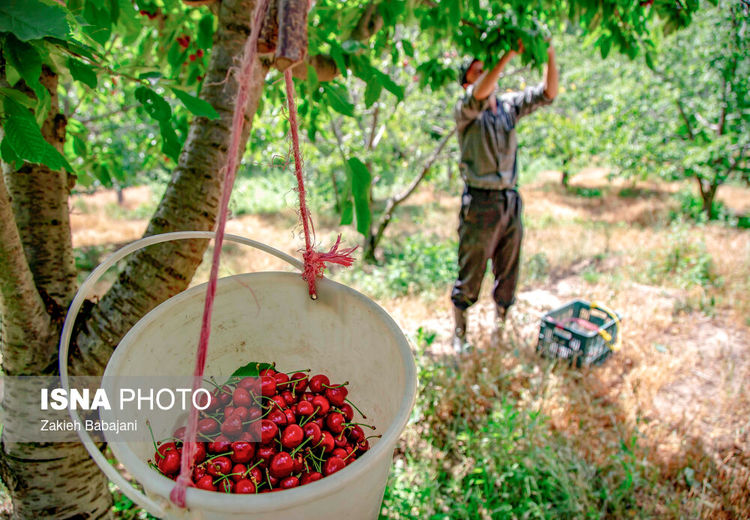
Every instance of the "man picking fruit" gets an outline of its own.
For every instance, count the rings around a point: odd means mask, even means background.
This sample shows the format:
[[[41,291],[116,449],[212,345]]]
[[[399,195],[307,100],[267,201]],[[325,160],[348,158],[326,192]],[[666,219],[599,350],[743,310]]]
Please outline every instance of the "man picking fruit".
[[[458,353],[464,349],[467,323],[466,310],[477,301],[488,258],[492,263],[492,270],[495,280],[493,292],[499,326],[504,322],[509,308],[514,302],[519,270],[519,260],[523,231],[521,219],[522,201],[516,189],[517,177],[517,137],[515,128],[520,118],[529,114],[540,107],[551,103],[558,93],[558,73],[552,44],[548,48],[548,59],[543,82],[524,90],[496,95],[497,85],[500,74],[512,57],[523,52],[523,46],[519,40],[519,49],[505,53],[494,67],[485,71],[482,62],[475,59],[461,69],[460,78],[465,94],[455,107],[455,114],[460,152],[460,171],[465,183],[459,219],[458,277],[451,294],[454,307],[455,325],[454,348]]]

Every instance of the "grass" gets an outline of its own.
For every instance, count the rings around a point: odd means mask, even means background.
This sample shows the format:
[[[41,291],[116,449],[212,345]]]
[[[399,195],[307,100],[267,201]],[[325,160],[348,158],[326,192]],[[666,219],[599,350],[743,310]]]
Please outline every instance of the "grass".
[[[398,451],[385,494],[381,519],[466,519],[525,518],[544,519],[573,518],[619,518],[632,515],[638,505],[634,490],[646,486],[660,486],[652,467],[639,459],[635,448],[637,438],[620,438],[618,449],[604,464],[596,465],[585,459],[570,440],[551,429],[548,418],[538,410],[525,407],[511,388],[521,373],[508,377],[503,360],[507,353],[487,352],[464,361],[456,369],[449,363],[429,359],[423,352],[434,336],[419,330],[416,338],[424,350],[418,354],[420,390],[414,411]]]

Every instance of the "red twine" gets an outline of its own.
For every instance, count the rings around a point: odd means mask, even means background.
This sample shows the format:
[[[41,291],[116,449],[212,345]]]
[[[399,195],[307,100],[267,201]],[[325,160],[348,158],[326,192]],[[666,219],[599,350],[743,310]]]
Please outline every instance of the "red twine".
[[[299,148],[299,140],[297,120],[297,113],[291,67],[284,71],[287,101],[289,109],[289,118],[296,175],[298,187],[300,214],[305,236],[305,250],[303,254],[304,266],[303,279],[307,281],[309,293],[312,299],[317,299],[316,280],[322,277],[327,263],[333,263],[345,266],[350,266],[354,260],[352,255],[357,246],[337,251],[341,240],[341,235],[339,235],[334,245],[327,253],[321,253],[314,250],[312,245],[311,218],[307,207],[302,168],[302,160]]]
[[[199,342],[193,378],[193,396],[202,385],[202,379],[205,367],[214,299],[216,290],[220,260],[220,254],[223,242],[229,201],[239,159],[239,152],[244,116],[249,96],[249,87],[257,51],[257,40],[269,0],[260,0],[256,9],[253,26],[244,48],[244,52],[237,81],[239,86],[232,125],[232,134],[229,149],[221,200],[209,282],[208,282]],[[181,454],[181,466],[180,473],[170,494],[171,501],[180,507],[185,508],[186,487],[191,483],[191,463],[196,443],[198,416],[198,410],[193,406],[190,411],[185,437],[185,445]]]
[[[193,378],[193,395],[201,387],[206,360],[213,306],[217,283],[221,249],[223,242],[229,201],[236,174],[245,111],[249,95],[249,87],[257,50],[257,39],[269,0],[261,0],[257,6],[251,33],[245,45],[238,80],[239,87],[233,116],[232,131],[218,220],[210,277],[208,282],[199,342]],[[317,299],[316,280],[322,277],[327,263],[334,263],[349,267],[353,261],[352,254],[356,247],[338,250],[341,238],[340,234],[332,249],[325,253],[313,251],[311,233],[311,218],[306,204],[297,123],[297,115],[291,71],[289,67],[285,72],[286,87],[296,173],[300,203],[300,213],[305,234],[304,270],[302,277],[307,281],[310,297]],[[198,411],[194,406],[190,412],[185,437],[185,444],[182,451],[180,473],[170,494],[171,501],[179,507],[185,508],[186,489],[191,483],[191,463],[196,443]]]

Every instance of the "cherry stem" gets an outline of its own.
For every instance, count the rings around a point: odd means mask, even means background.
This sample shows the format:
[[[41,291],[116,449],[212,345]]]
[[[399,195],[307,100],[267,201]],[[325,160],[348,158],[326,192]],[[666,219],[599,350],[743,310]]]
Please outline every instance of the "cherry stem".
[[[323,384],[321,386],[326,388],[331,389],[343,387],[349,384],[349,382],[347,381],[343,383],[338,385],[331,386]]]
[[[156,442],[155,439],[151,425],[149,420],[146,420],[146,423],[156,452],[163,460],[165,457],[165,455],[161,454],[158,449],[159,447]]]
[[[285,385],[294,384],[298,382],[303,381],[307,379],[305,376],[304,378],[302,378],[294,380],[289,380],[289,381],[278,384],[277,386],[281,386]],[[292,373],[297,373],[295,372],[289,372]]]
[[[364,427],[366,427],[370,429],[374,430],[377,428],[373,425],[368,425],[363,423],[353,422],[344,422],[346,423],[341,423],[346,427],[351,427],[354,425],[358,425]]]
[[[299,426],[302,427],[310,421],[314,415],[314,411],[313,414],[309,415],[310,416],[305,417],[305,419],[300,421]]]
[[[311,369],[307,368],[309,369],[296,370],[287,372],[284,373],[288,375],[292,374],[305,372],[306,373],[312,372],[311,371]]]
[[[310,440],[311,440],[311,437],[308,437],[300,443],[290,454],[293,458],[295,455],[300,449],[303,446]]]
[[[382,434],[378,434],[380,435],[372,435],[365,438],[365,440],[367,440],[371,438],[382,438]]]
[[[366,419],[367,418],[365,414],[351,401],[347,398],[344,400],[349,403],[352,407],[358,411],[362,417],[362,418]]]
[[[223,453],[215,455],[206,459],[204,462],[209,462],[219,457],[224,456],[230,456],[233,452],[231,451],[229,452]]]

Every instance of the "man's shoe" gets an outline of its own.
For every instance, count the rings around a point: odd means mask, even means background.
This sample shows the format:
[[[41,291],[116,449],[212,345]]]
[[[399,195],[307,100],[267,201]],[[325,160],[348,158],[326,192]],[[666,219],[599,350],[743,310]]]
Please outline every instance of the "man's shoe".
[[[454,353],[459,354],[465,352],[467,347],[466,338],[466,330],[467,324],[466,315],[466,311],[460,309],[454,306],[454,333],[452,342]]]

